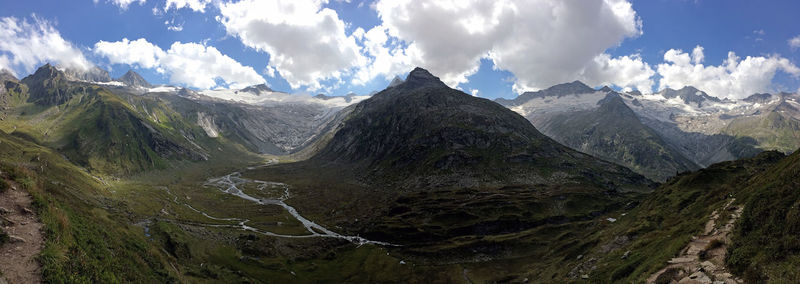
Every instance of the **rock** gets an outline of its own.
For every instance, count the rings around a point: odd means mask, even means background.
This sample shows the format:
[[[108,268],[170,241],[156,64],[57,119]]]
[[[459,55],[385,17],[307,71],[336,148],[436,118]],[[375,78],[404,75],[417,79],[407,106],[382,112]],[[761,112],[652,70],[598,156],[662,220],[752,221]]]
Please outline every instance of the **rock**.
[[[712,280],[704,273],[700,271],[698,271],[685,278],[681,279],[682,280],[678,282],[680,283],[712,283]]]
[[[585,274],[583,274],[582,276],[581,274],[581,279],[589,279],[589,275]]]
[[[622,259],[627,259],[631,252],[629,249],[628,251],[627,251],[623,254]]]
[[[23,207],[22,206],[21,211],[26,214],[31,214],[31,215],[35,213],[31,210],[25,207]]]
[[[20,237],[11,235],[9,237],[9,241],[13,243],[23,243],[27,242],[26,240]]]
[[[0,214],[7,214],[12,212],[6,208],[2,207],[0,207]]]
[[[579,255],[575,258],[578,260],[579,260],[583,258],[583,255],[581,255],[583,254]]]

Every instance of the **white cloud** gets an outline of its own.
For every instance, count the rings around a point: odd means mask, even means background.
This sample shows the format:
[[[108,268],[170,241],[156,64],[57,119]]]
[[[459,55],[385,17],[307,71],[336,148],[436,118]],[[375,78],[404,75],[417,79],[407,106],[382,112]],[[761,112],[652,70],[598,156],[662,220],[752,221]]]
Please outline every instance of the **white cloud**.
[[[178,10],[184,8],[188,8],[196,12],[204,13],[207,5],[212,1],[210,0],[167,0],[164,9],[165,12],[169,10],[174,7],[174,9]],[[120,0],[123,1],[133,1],[131,0]]]
[[[94,53],[106,57],[112,64],[126,64],[155,70],[160,73],[169,74],[171,83],[182,84],[192,87],[207,89],[218,87],[241,88],[250,85],[259,84],[267,82],[252,67],[244,66],[232,58],[223,54],[214,47],[195,43],[186,43],[176,42],[171,45],[170,49],[166,51],[142,38],[132,41],[125,39],[115,42],[109,42],[101,41],[95,44]],[[216,84],[218,79],[223,81],[225,85]]]
[[[126,64],[151,69],[160,67],[159,59],[165,57],[165,52],[160,48],[142,38],[130,42],[127,38],[123,38],[121,41],[113,42],[100,41],[95,44],[93,51],[97,54],[101,55],[109,59],[112,64]]]
[[[113,4],[117,6],[121,9],[123,10],[127,10],[128,6],[133,3],[137,2],[141,5],[142,5],[147,1],[145,0],[107,0],[105,1]],[[93,0],[96,5],[100,1],[98,0]]]
[[[224,3],[220,5],[221,16],[217,18],[225,27],[228,33],[239,38],[244,45],[270,54],[269,66],[275,69],[294,89],[304,86],[313,91],[322,88],[321,81],[339,81],[344,74],[348,74],[357,67],[366,65],[354,35],[347,36],[345,32],[345,24],[338,16],[336,11],[321,7],[327,0],[265,1],[244,0],[236,3]]]
[[[795,48],[800,48],[800,35],[798,35],[788,40],[788,43],[790,47]]]
[[[392,1],[382,0],[375,7],[383,23],[378,29],[384,31],[388,37],[384,49],[366,46],[366,50],[375,64],[416,65],[424,67],[443,79],[449,85],[454,86],[467,81],[467,77],[478,71],[481,58],[491,58],[496,68],[510,71],[515,77],[514,89],[519,92],[548,87],[552,85],[596,74],[614,72],[608,69],[618,67],[633,70],[632,66],[623,63],[637,63],[641,61],[636,55],[617,58],[611,58],[603,54],[607,49],[617,45],[626,37],[635,37],[641,34],[641,22],[629,2],[624,0],[584,1],[539,0],[525,1],[497,0],[443,1],[420,4],[411,0]],[[371,66],[368,78],[383,74],[388,78],[397,68]],[[387,53],[400,55],[400,59],[389,63],[382,62],[382,56]],[[609,82],[621,86],[631,85],[630,79],[623,82]],[[603,81],[612,77],[606,76],[604,80],[588,77],[586,81]],[[648,71],[645,65],[639,63],[642,71]],[[642,80],[637,80],[636,86],[643,86]],[[378,42],[382,40],[377,37],[372,42]],[[400,40],[404,44],[397,44],[395,39]]]
[[[669,88],[678,89],[690,85],[706,92],[710,95],[725,98],[739,99],[744,98],[755,93],[771,91],[772,80],[777,71],[783,71],[796,77],[800,75],[800,69],[787,59],[776,55],[766,57],[760,56],[748,56],[742,60],[733,52],[728,52],[728,58],[719,66],[710,65],[706,66],[702,64],[704,55],[702,47],[698,46],[693,51],[691,56],[681,50],[671,49],[664,54],[664,63],[657,65],[657,71],[660,76],[659,89]]]
[[[627,89],[636,89],[644,93],[651,93],[654,83],[653,76],[655,72],[650,65],[644,62],[638,54],[613,58],[609,55],[604,53],[595,57],[593,63],[587,65],[577,78],[587,84],[592,86],[607,85],[615,85]]]
[[[470,92],[471,95],[474,96],[478,96],[480,92],[479,91],[478,89],[471,89]]]
[[[80,50],[71,43],[65,40],[50,22],[33,15],[30,22],[26,19],[19,19],[15,17],[8,17],[0,18],[0,56],[5,58],[7,68],[11,70],[18,67],[16,74],[28,73],[34,71],[36,67],[46,62],[54,63],[67,67],[86,70],[93,65],[84,56]]]

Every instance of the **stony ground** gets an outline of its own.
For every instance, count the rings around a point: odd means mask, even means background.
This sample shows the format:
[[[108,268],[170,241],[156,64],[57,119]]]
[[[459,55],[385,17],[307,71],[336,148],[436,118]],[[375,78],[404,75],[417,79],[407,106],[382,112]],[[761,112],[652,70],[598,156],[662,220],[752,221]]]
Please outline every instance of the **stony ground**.
[[[736,221],[741,215],[743,210],[742,206],[733,206],[735,199],[731,199],[726,205],[712,213],[702,234],[694,237],[678,256],[668,261],[667,265],[647,279],[647,283],[726,283],[742,283],[742,281],[729,273],[725,267],[725,258],[730,240],[728,236],[732,231]],[[728,218],[720,220],[720,216]]]
[[[0,223],[3,227],[3,231],[9,235],[9,241],[0,247],[0,283],[41,283],[41,267],[35,258],[43,247],[42,229],[43,225],[39,222],[35,213],[31,208],[31,196],[14,183],[10,182],[10,188],[5,192],[0,194]]]

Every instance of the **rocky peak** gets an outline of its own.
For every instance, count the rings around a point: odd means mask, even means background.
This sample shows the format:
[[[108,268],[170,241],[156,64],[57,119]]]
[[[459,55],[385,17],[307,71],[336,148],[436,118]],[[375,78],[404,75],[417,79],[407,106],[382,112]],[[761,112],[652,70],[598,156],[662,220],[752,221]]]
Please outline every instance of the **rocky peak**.
[[[400,84],[406,89],[415,89],[415,88],[432,86],[439,87],[447,87],[439,78],[433,75],[425,69],[417,67],[410,72],[406,79],[404,83]]]
[[[151,87],[151,84],[133,70],[130,70],[116,80],[119,81],[130,87],[143,87],[147,88]]]
[[[398,76],[395,76],[394,78],[387,87],[387,88],[396,86],[401,84],[405,81]]]
[[[756,103],[762,103],[770,101],[772,99],[772,95],[768,93],[757,93],[752,95],[751,95],[744,99],[743,100],[747,102]]]
[[[241,90],[243,92],[249,92],[254,94],[259,95],[264,92],[275,92],[265,84],[259,84],[257,85],[249,86]]]
[[[606,92],[606,93],[615,91],[608,86],[604,86],[598,91]]]
[[[693,103],[702,104],[705,100],[716,102],[722,101],[718,98],[707,95],[705,92],[699,90],[694,87],[690,86],[686,86],[678,90],[667,88],[661,92],[662,96],[668,99],[678,97],[682,99],[686,103]]]
[[[76,81],[103,82],[108,82],[112,80],[107,70],[94,66],[90,68],[85,70],[77,68],[58,68],[63,71],[68,79]]]
[[[48,63],[38,68],[33,74],[23,78],[23,82],[40,81],[48,79],[64,78],[65,74],[54,66]]]
[[[0,69],[0,82],[10,81],[17,82],[18,80],[11,71],[10,71],[6,69]]]

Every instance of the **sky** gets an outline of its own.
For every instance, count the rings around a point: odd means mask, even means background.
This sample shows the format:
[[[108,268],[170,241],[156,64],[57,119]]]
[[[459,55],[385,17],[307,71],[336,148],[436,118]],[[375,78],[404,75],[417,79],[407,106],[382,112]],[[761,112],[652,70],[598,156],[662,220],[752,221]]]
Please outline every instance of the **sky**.
[[[593,87],[608,85],[620,90],[637,90],[648,93],[691,85],[720,98],[740,99],[759,92],[797,92],[800,88],[800,1],[690,0],[443,0],[439,1],[401,0],[79,0],[70,1],[0,0],[0,68],[8,69],[21,78],[33,72],[45,62],[72,68],[102,67],[116,78],[132,68],[152,83],[177,85],[198,89],[237,88],[264,83],[277,90],[291,93],[341,95],[349,93],[365,94],[383,89],[395,76],[403,77],[416,66],[427,69],[447,84],[473,95],[489,98],[512,98],[526,91],[534,91],[577,79]]]

